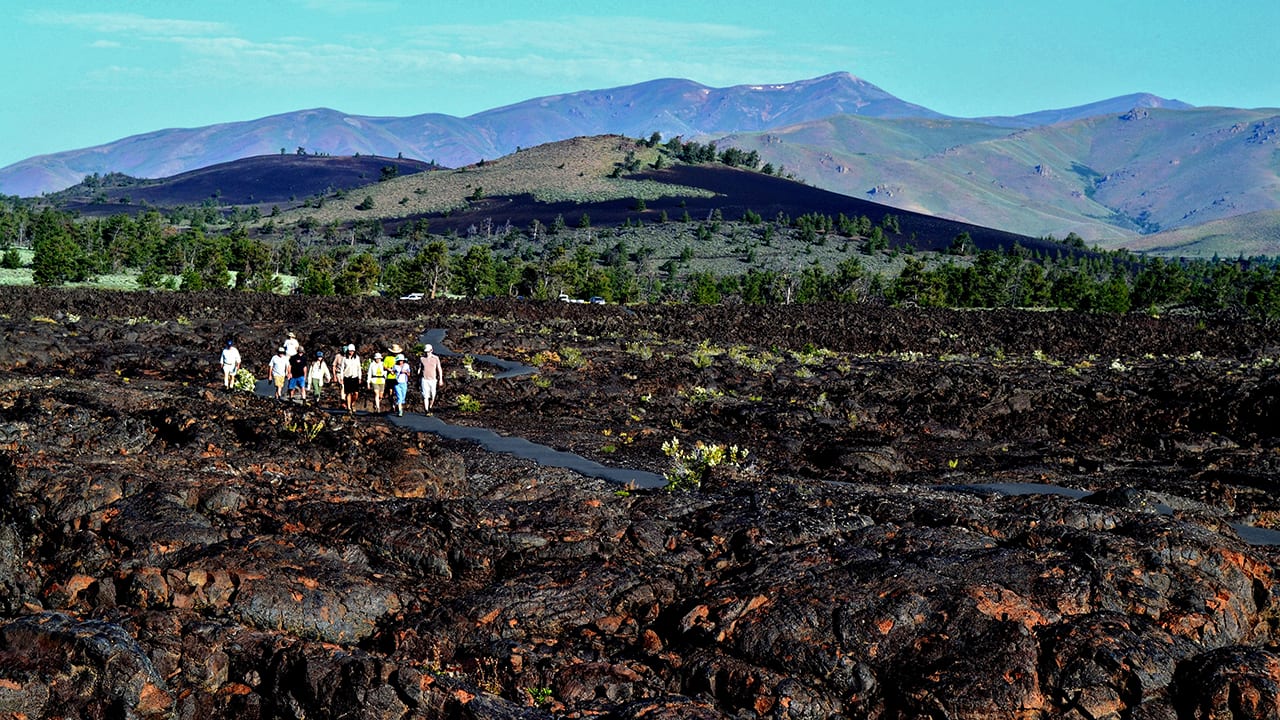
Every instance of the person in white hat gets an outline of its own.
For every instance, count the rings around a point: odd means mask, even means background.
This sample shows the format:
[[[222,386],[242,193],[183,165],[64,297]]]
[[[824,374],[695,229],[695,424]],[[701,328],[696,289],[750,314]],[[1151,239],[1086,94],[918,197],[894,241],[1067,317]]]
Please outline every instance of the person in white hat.
[[[356,353],[354,344],[348,344],[345,349],[345,353],[340,359],[340,375],[344,391],[344,402],[348,413],[354,412],[354,406],[358,398],[361,386],[361,379],[362,365],[360,357]]]
[[[420,357],[421,371],[421,377],[420,381],[424,406],[424,413],[429,413],[432,404],[435,400],[438,388],[442,385],[443,375],[440,359],[433,352],[433,345],[425,344]]]
[[[289,331],[285,340],[282,344],[286,351],[287,357],[291,359],[300,352],[301,348],[295,332]]]
[[[412,373],[412,368],[408,362],[402,354],[395,355],[395,363],[393,367],[393,376],[395,380],[395,384],[394,389],[398,415],[403,417],[404,411],[404,406],[407,395],[408,382]]]
[[[276,355],[269,360],[268,367],[269,373],[275,388],[275,396],[277,400],[283,400],[284,389],[289,376],[290,369],[289,360],[284,346],[278,348]]]
[[[372,393],[376,413],[381,413],[381,400],[384,394],[386,379],[388,375],[383,360],[383,355],[379,352],[375,352],[368,366],[366,378],[366,385]]]

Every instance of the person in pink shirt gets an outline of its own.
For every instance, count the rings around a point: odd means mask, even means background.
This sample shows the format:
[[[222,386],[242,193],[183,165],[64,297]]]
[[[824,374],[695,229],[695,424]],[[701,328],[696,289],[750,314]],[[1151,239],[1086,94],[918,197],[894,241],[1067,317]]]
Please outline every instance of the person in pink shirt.
[[[423,349],[420,357],[421,371],[421,377],[420,381],[424,406],[424,412],[429,413],[432,404],[436,397],[437,391],[442,384],[443,374],[439,358],[434,354],[432,345],[426,344]]]

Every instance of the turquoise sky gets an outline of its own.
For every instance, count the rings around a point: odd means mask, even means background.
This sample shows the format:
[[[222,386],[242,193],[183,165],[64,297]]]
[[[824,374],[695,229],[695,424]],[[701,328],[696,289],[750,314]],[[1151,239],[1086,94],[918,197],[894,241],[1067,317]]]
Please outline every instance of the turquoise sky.
[[[464,115],[542,95],[619,86],[661,77],[682,77],[713,86],[785,82],[848,70],[903,99],[956,116],[1011,114],[1081,104],[1132,92],[1149,92],[1199,105],[1280,107],[1280,2],[1269,0],[1222,2],[1167,0],[1008,0],[759,2],[637,1],[621,2],[358,0],[139,0],[127,3],[104,0],[5,1],[0,61],[6,69],[0,111],[0,167],[34,155],[94,145],[153,130],[237,121],[312,107],[329,107],[353,114],[402,116],[431,112]]]

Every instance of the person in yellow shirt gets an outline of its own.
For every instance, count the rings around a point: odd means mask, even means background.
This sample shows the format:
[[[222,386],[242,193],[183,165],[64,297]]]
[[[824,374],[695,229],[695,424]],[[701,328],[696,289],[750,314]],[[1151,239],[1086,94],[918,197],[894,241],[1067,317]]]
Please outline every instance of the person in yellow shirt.
[[[369,365],[366,377],[366,385],[371,391],[375,406],[375,412],[381,413],[381,402],[385,389],[387,372],[382,354],[376,351]]]

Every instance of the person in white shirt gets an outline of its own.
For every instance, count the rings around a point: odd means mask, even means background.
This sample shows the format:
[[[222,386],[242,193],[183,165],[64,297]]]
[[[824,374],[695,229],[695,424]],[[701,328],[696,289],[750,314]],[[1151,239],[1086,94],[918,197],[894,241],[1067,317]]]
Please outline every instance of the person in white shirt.
[[[283,344],[287,357],[291,358],[300,351],[300,344],[293,331],[289,331],[286,339]]]
[[[362,365],[360,357],[356,355],[354,344],[348,344],[345,349],[345,355],[339,358],[339,375],[345,392],[344,399],[346,408],[349,414],[354,411],[354,406],[358,398],[362,382]]]
[[[388,374],[383,362],[383,355],[376,351],[367,369],[366,384],[372,394],[375,406],[375,413],[381,414],[381,400],[384,393],[386,380]]]
[[[290,373],[290,369],[289,360],[285,348],[282,346],[277,349],[277,354],[272,357],[268,364],[268,369],[273,383],[275,387],[275,395],[276,399],[280,400],[284,399],[283,395],[284,389]]]
[[[230,390],[233,389],[236,375],[240,369],[242,362],[241,356],[233,341],[229,339],[221,353],[220,364],[222,370],[224,383],[224,389]]]
[[[319,403],[321,399],[323,387],[331,378],[330,370],[324,359],[324,351],[317,351],[313,362],[308,365],[307,372],[307,380],[312,397],[315,403]]]

